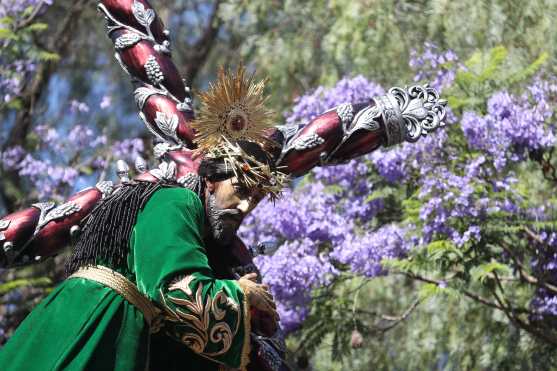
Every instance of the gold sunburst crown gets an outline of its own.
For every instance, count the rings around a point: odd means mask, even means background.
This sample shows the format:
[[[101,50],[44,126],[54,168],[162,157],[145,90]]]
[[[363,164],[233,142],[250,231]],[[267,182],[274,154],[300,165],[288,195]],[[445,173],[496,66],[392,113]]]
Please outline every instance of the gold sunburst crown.
[[[221,67],[218,74],[218,78],[215,83],[211,83],[207,92],[199,94],[201,105],[198,118],[192,125],[197,132],[195,141],[200,151],[205,153],[228,142],[248,141],[263,143],[268,140],[264,135],[264,130],[272,126],[273,112],[265,107],[267,99],[264,94],[265,80],[255,82],[253,74],[247,74],[245,67],[240,65],[234,74]]]
[[[272,157],[268,150],[277,144],[265,136],[265,130],[272,127],[274,113],[265,107],[267,99],[264,94],[265,80],[255,82],[253,74],[247,74],[244,66],[240,65],[234,74],[221,68],[216,82],[211,84],[207,92],[199,94],[201,105],[197,119],[192,125],[196,132],[195,142],[198,146],[198,150],[208,159],[224,162],[226,171],[234,175],[243,186],[249,189],[258,189],[264,193],[269,193],[272,199],[278,196],[288,177],[266,160],[259,161],[249,150],[244,150],[247,142],[255,143],[263,152],[267,153],[270,161]]]

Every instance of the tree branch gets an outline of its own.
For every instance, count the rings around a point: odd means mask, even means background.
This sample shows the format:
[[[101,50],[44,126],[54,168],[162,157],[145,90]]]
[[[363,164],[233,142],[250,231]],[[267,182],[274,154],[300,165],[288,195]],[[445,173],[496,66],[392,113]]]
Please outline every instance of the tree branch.
[[[475,301],[495,309],[502,310],[502,308],[495,303],[492,302],[487,299],[466,290],[462,290],[462,293],[466,296]],[[432,283],[438,285],[442,283],[441,281],[435,280],[418,275],[411,273],[405,272],[401,273],[405,275],[410,278],[420,281],[428,283]]]
[[[16,32],[32,24],[40,14],[41,12],[44,8],[45,2],[41,1],[33,10],[32,12],[27,18],[23,19],[13,26],[12,30],[14,32]]]
[[[3,151],[7,148],[19,145],[24,146],[32,126],[32,120],[36,104],[44,92],[52,76],[59,65],[59,61],[49,61],[39,65],[35,74],[32,80],[23,90],[19,97],[21,103],[21,107],[17,112],[14,125],[11,130],[6,141],[2,147]],[[77,26],[86,4],[92,2],[91,0],[76,0],[66,12],[66,13],[53,37],[47,43],[47,50],[54,53],[58,54],[62,59],[68,51],[71,43],[74,37],[74,30]],[[10,186],[19,189],[23,187],[23,182],[17,171],[13,170],[4,172],[2,175],[3,182],[0,186],[0,193],[5,206],[9,213],[20,206],[18,198],[9,193],[7,188]]]
[[[219,7],[223,0],[218,0],[214,2],[211,14],[202,34],[189,50],[182,50],[180,54],[184,63],[183,69],[187,85],[191,86],[198,73],[205,63],[218,35],[222,22],[218,15]]]
[[[495,288],[490,288],[491,291],[497,303],[501,306],[502,310],[511,323],[520,328],[545,341],[554,345],[557,345],[557,338],[538,330],[537,328],[519,318],[519,317],[515,315],[513,308],[502,298],[496,292]],[[499,287],[502,291],[502,287],[495,272],[495,278]]]
[[[545,289],[557,295],[557,286],[551,284],[546,282],[540,282],[537,278],[533,276],[528,273],[526,268],[519,260],[514,253],[511,248],[504,243],[501,243],[501,247],[507,252],[515,264],[520,276],[522,280],[528,283]],[[529,228],[524,228],[527,230]]]

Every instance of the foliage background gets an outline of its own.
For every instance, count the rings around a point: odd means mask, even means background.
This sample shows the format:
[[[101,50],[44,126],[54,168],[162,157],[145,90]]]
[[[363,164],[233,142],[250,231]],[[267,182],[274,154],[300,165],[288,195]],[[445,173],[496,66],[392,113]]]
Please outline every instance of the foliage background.
[[[555,285],[555,241],[550,239],[555,228],[555,174],[551,174],[554,140],[542,141],[555,133],[553,112],[557,30],[551,26],[557,15],[556,1],[386,1],[206,1],[164,0],[152,2],[172,32],[175,62],[194,89],[202,89],[213,79],[218,65],[244,61],[261,76],[268,76],[272,107],[278,112],[277,123],[306,120],[324,105],[354,99],[415,80],[450,81],[444,89],[453,109],[453,124],[436,141],[453,149],[459,159],[442,158],[441,164],[458,176],[464,176],[462,166],[483,155],[488,163],[499,157],[488,148],[468,142],[462,126],[495,128],[485,135],[493,138],[504,120],[487,103],[503,91],[513,97],[502,103],[520,113],[543,110],[546,114],[530,120],[543,135],[513,136],[532,140],[517,148],[514,142],[506,147],[510,161],[502,170],[472,177],[475,198],[479,179],[508,181],[508,188],[518,190],[521,202],[509,192],[486,190],[489,201],[512,201],[519,209],[489,216],[479,222],[481,237],[459,247],[439,229],[424,243],[397,244],[395,257],[384,249],[400,231],[380,229],[394,222],[406,229],[413,214],[419,213],[433,197],[415,198],[428,175],[410,169],[410,178],[389,181],[388,170],[397,169],[416,155],[413,149],[385,152],[337,170],[349,180],[370,185],[353,194],[337,189],[340,182],[325,170],[313,172],[292,191],[297,194],[315,180],[324,186],[322,204],[308,208],[301,217],[303,223],[326,221],[341,224],[352,214],[362,230],[344,230],[320,239],[318,245],[298,234],[287,236],[279,224],[271,225],[266,236],[262,226],[270,218],[263,204],[244,232],[247,239],[277,238],[284,244],[273,261],[260,264],[281,267],[281,258],[288,262],[292,248],[301,247],[308,264],[300,265],[313,286],[275,284],[276,296],[284,298],[283,319],[295,324],[289,336],[290,361],[299,369],[550,369],[555,362],[555,302],[546,302],[547,310],[540,318],[536,298],[555,298],[539,283]],[[138,153],[148,158],[152,145],[135,112],[129,81],[112,58],[112,49],[94,1],[0,1],[0,94],[1,130],[0,209],[3,214],[48,198],[59,200],[101,179],[114,177],[114,159],[122,157],[132,162]],[[37,301],[62,277],[63,256],[27,270],[1,272],[1,334],[4,342]],[[324,266],[321,257],[338,248],[337,237],[355,250],[353,255],[374,252],[375,270],[361,270],[349,260]],[[365,205],[381,199],[381,211],[336,209],[330,204],[340,198]],[[463,235],[471,222],[471,215],[459,215],[454,226]],[[358,245],[351,238],[364,232],[379,243]],[[267,280],[288,281],[289,269],[269,273]],[[510,314],[474,299],[468,294],[497,303],[498,297]],[[422,232],[425,226],[436,226],[434,218],[413,218]],[[544,93],[522,99],[521,95],[536,84]],[[479,251],[476,260],[460,256],[468,249]],[[431,195],[447,192],[435,184]],[[500,245],[509,246],[516,256],[504,251]],[[381,263],[382,258],[400,258]],[[541,270],[538,260],[547,262]],[[326,219],[315,216],[317,209]],[[281,212],[290,210],[287,202]]]

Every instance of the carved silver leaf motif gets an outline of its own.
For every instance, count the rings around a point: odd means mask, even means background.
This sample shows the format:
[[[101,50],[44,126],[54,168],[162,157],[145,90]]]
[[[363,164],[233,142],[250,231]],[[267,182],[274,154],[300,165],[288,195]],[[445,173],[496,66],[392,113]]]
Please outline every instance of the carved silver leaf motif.
[[[279,125],[275,127],[283,134],[285,144],[288,144],[291,139],[299,132],[300,128],[300,126],[296,125]]]
[[[150,30],[150,26],[153,21],[155,17],[155,13],[153,9],[145,9],[144,5],[136,0],[134,2],[132,5],[132,11],[134,15],[138,22],[148,30]]]
[[[134,92],[134,98],[137,105],[140,110],[142,110],[146,102],[149,97],[158,93],[158,91],[150,88],[144,87],[138,87]]]
[[[147,76],[150,82],[154,85],[159,85],[164,79],[164,75],[154,55],[150,55],[147,61],[144,66]]]
[[[140,111],[138,114],[140,118],[144,123],[150,133],[155,136],[159,140],[164,142],[165,140],[159,133],[155,131],[151,124],[147,119],[144,113]]]
[[[41,208],[41,216],[39,222],[35,231],[35,234],[39,232],[45,225],[52,221],[56,220],[61,219],[81,210],[81,208],[78,204],[71,202],[67,202],[49,211],[45,214]],[[36,204],[32,206],[36,206]]]
[[[154,155],[156,159],[161,159],[164,155],[170,151],[172,151],[177,150],[183,148],[179,145],[177,145],[173,146],[166,142],[162,142],[164,143],[158,143],[154,148]]]
[[[103,199],[109,196],[113,193],[114,189],[113,182],[111,181],[102,181],[98,183],[97,183],[95,187],[100,191],[102,195],[101,198]]]
[[[316,133],[312,133],[308,135],[304,135],[296,139],[293,144],[294,149],[301,151],[301,150],[305,150],[317,147],[325,142],[325,140],[317,134]]]
[[[370,106],[365,108],[358,112],[350,129],[350,134],[360,129],[364,129],[370,131],[374,131],[379,129],[380,125],[377,119],[381,116],[381,112],[377,106]]]
[[[179,178],[177,181],[182,187],[189,189],[195,192],[199,186],[201,178],[196,174],[192,172],[191,172]]]
[[[342,163],[348,160],[350,158],[335,159],[334,156],[338,151],[354,134],[360,130],[374,131],[379,130],[380,124],[378,120],[381,116],[382,110],[376,105],[368,106],[359,111],[351,120],[351,122],[345,125],[343,120],[343,126],[344,136],[340,143],[329,153],[321,153],[320,160],[321,165]],[[352,108],[352,117],[353,115],[353,106]],[[339,117],[343,118],[339,113]]]
[[[166,135],[172,138],[177,139],[176,128],[177,130],[179,119],[176,114],[167,114],[163,112],[157,111],[156,115],[155,122],[161,131]]]
[[[343,128],[346,132],[346,128],[350,125],[354,117],[354,110],[352,104],[348,103],[347,103],[337,106],[336,111],[341,120],[343,125]]]
[[[132,46],[139,42],[142,38],[139,34],[131,32],[122,35],[116,39],[115,44],[115,48],[118,50],[122,50]]]
[[[54,202],[42,202],[38,203],[32,204],[32,206],[40,210],[40,212],[39,221],[44,219],[49,211],[53,209],[56,206]]]
[[[163,180],[171,181],[175,180],[176,168],[176,164],[174,161],[166,162],[166,161],[160,163],[158,168],[156,169],[151,170],[150,173],[158,179]]]

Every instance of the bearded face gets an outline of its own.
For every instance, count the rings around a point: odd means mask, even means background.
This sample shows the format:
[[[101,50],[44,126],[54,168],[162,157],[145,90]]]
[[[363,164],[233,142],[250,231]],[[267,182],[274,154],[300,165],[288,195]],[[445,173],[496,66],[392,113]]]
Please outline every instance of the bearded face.
[[[207,201],[207,217],[209,224],[211,233],[214,240],[218,245],[223,246],[229,245],[236,234],[243,218],[240,210],[236,209],[223,209],[218,206],[217,199],[214,194],[209,194]]]
[[[238,183],[236,177],[216,182],[207,181],[206,194],[205,193],[206,205],[206,213],[211,234],[216,243],[222,246],[229,245],[232,241],[245,216],[252,210],[263,197],[264,194],[256,190],[250,190]]]

